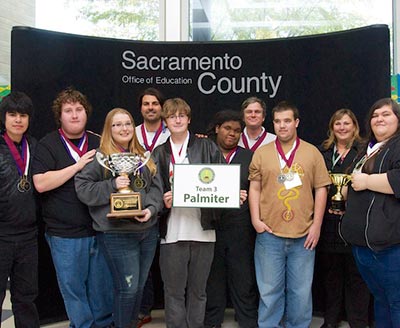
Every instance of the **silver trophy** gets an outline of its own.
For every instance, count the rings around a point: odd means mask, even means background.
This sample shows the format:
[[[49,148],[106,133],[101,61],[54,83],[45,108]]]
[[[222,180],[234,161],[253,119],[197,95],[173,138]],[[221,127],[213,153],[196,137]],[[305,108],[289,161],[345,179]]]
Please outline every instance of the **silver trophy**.
[[[151,155],[149,151],[146,151],[143,156],[135,153],[118,153],[107,155],[105,155],[100,152],[96,152],[96,158],[100,165],[112,172],[113,176],[119,175],[120,176],[133,177],[133,182],[136,191],[145,188],[146,184],[141,175],[141,168],[144,167],[149,160]],[[111,219],[133,218],[135,216],[142,216],[142,205],[140,192],[135,191],[129,186],[118,189],[118,192],[110,194],[110,212],[106,216]]]

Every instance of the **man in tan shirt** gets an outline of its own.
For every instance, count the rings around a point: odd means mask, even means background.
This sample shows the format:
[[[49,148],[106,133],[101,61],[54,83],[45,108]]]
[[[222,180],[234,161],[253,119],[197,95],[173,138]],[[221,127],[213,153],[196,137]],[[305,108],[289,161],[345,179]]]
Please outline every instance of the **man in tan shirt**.
[[[322,156],[316,147],[298,138],[297,129],[299,122],[298,108],[287,102],[280,102],[272,111],[274,128],[277,139],[273,142],[257,149],[253,157],[249,170],[250,187],[249,192],[249,201],[252,223],[257,233],[255,252],[256,277],[260,293],[259,315],[258,324],[260,328],[275,327],[289,327],[304,328],[309,327],[312,317],[312,301],[311,288],[313,276],[315,249],[319,239],[321,226],[327,198],[327,187],[331,182]]]

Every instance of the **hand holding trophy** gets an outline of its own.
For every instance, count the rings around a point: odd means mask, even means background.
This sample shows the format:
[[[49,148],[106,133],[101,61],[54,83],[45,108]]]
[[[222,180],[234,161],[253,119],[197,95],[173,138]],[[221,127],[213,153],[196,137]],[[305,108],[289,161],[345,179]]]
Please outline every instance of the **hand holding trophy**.
[[[113,173],[113,175],[119,175],[128,177],[131,173],[134,178],[133,182],[137,191],[146,187],[145,181],[141,177],[140,169],[150,160],[150,152],[146,152],[143,156],[133,153],[117,153],[106,156],[100,152],[96,152],[96,158],[100,165]],[[107,215],[108,218],[113,219],[131,218],[143,215],[141,197],[140,192],[134,192],[129,185],[118,189],[118,192],[110,194],[110,211]]]
[[[334,173],[330,173],[330,177],[332,182],[336,187],[336,192],[334,196],[332,196],[330,210],[334,211],[332,212],[338,211],[342,212],[345,211],[345,202],[344,197],[342,193],[342,188],[348,184],[351,180],[351,175],[346,174]]]

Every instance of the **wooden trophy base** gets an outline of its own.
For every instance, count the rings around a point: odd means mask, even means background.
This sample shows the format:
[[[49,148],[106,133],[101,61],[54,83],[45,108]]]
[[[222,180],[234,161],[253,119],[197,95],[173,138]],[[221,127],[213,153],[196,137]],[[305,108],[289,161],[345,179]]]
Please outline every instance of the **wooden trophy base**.
[[[112,219],[131,219],[136,216],[143,216],[141,198],[140,192],[132,192],[130,193],[112,193],[110,196],[110,202],[111,212],[107,214],[107,218]]]

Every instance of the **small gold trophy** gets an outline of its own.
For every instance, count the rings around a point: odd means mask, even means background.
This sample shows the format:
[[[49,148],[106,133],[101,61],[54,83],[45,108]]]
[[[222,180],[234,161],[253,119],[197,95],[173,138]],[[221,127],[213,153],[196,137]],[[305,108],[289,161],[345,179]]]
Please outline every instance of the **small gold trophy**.
[[[330,209],[333,211],[344,211],[345,209],[345,202],[344,197],[341,192],[343,187],[347,185],[351,180],[351,175],[346,174],[332,173],[331,172],[330,177],[332,182],[336,187],[336,193],[331,199],[331,204]]]
[[[137,190],[145,188],[145,182],[141,177],[140,169],[147,163],[150,158],[150,152],[147,152],[142,156],[138,154],[130,153],[117,153],[106,156],[100,152],[96,152],[96,157],[99,164],[112,172],[114,176],[117,175],[128,176],[131,174],[135,177],[134,184]],[[136,216],[142,216],[142,205],[140,192],[134,192],[129,186],[118,189],[118,192],[110,194],[110,205],[111,211],[106,215],[110,219],[130,219]]]

